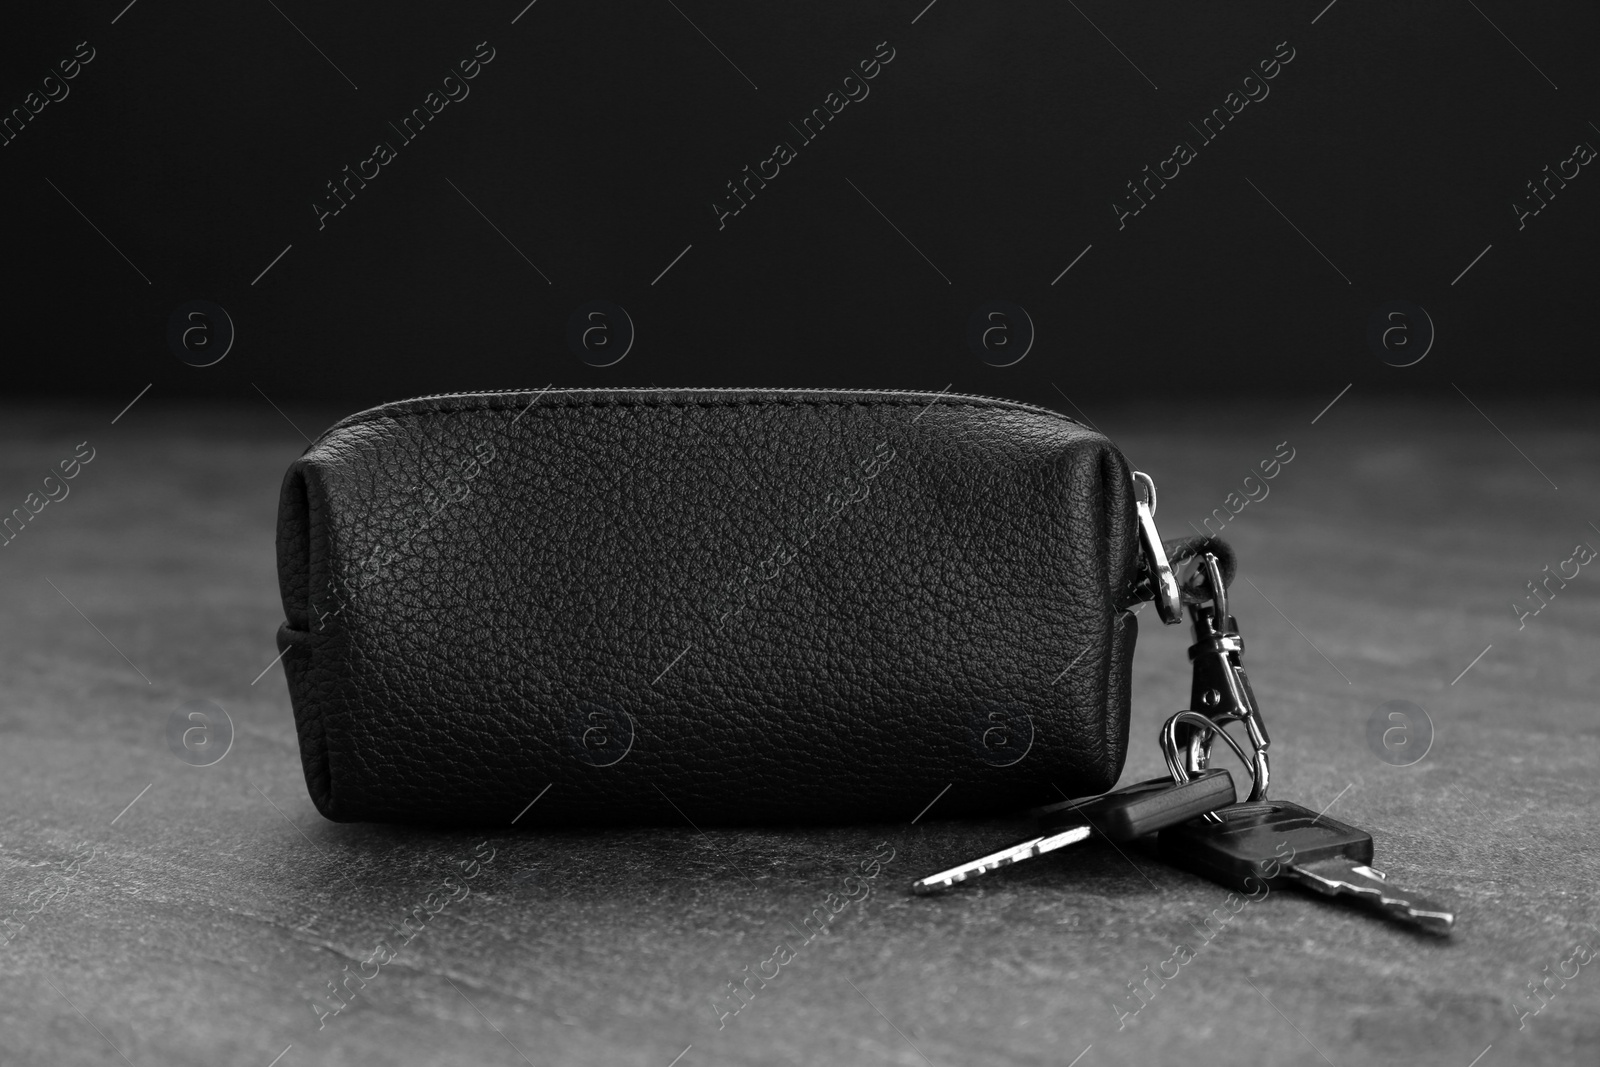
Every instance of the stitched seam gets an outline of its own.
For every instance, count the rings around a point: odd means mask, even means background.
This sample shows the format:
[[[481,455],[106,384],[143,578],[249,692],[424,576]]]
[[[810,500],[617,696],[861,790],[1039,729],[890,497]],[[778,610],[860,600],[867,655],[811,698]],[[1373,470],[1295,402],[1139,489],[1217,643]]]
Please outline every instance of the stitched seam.
[[[320,772],[321,802],[313,792],[313,800],[319,810],[337,811],[334,795],[335,779],[332,771],[329,744],[328,709],[326,701],[308,696],[304,693],[305,683],[303,679],[297,681],[291,671],[300,669],[289,665],[285,654],[284,672],[287,679],[296,725],[296,734],[300,734],[301,718],[304,714],[306,727],[316,730],[320,744],[320,757],[316,762]],[[284,652],[301,651],[313,654],[323,642],[311,631],[300,630],[286,623],[280,624],[279,632],[290,634],[291,647]],[[304,744],[299,743],[302,761],[307,762]],[[307,789],[311,788],[310,774]]]

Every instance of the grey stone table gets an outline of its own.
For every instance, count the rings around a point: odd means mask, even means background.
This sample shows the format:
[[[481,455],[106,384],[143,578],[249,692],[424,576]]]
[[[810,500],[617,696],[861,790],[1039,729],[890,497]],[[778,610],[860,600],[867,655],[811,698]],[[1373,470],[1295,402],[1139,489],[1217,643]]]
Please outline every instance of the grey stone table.
[[[1017,822],[943,822],[931,797],[907,797],[903,821],[845,828],[454,833],[326,823],[307,800],[273,636],[279,617],[271,549],[278,478],[302,441],[266,404],[228,409],[165,406],[150,396],[112,426],[116,405],[5,411],[0,506],[21,506],[59,460],[94,450],[69,486],[0,551],[0,917],[0,1062],[7,1064],[585,1064],[1079,1064],[1594,1064],[1600,1043],[1600,965],[1579,962],[1600,947],[1596,902],[1600,573],[1587,566],[1522,624],[1510,605],[1585,542],[1600,548],[1600,445],[1593,406],[1446,395],[1406,404],[1349,394],[1313,423],[1329,397],[1239,401],[1209,420],[1153,407],[1088,411],[1161,486],[1160,518],[1169,537],[1212,514],[1283,441],[1295,457],[1225,528],[1244,562],[1234,599],[1276,755],[1275,793],[1370,829],[1394,881],[1450,892],[1462,909],[1458,932],[1439,941],[1287,889],[1229,913],[1224,889],[1165,866],[1142,849],[1094,846],[1011,870],[942,900],[908,897],[910,879],[1017,837]],[[1130,780],[1160,772],[1154,730],[1187,699],[1186,635],[1145,615],[1137,662]],[[1391,699],[1420,704],[1435,728],[1427,756],[1409,767],[1382,762],[1367,742],[1367,719]],[[194,699],[221,704],[234,726],[231,749],[211,767],[183,763],[166,740],[172,713]],[[880,856],[866,899],[844,904],[845,878]],[[338,413],[290,407],[287,414],[312,433]],[[727,985],[778,966],[746,1004]],[[804,940],[797,927],[833,902],[824,931]],[[1208,942],[1196,930],[1218,908],[1229,919]]]

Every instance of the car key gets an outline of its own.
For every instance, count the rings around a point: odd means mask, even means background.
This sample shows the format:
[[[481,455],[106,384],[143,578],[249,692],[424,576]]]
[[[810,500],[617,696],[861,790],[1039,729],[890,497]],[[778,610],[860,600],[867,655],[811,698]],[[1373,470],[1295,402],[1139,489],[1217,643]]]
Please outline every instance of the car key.
[[[941,891],[977,875],[1059,849],[1096,835],[1118,842],[1152,833],[1235,801],[1233,780],[1225,769],[1214,769],[1179,785],[1167,777],[1142,782],[1100,796],[1048,805],[1033,812],[1039,835],[1008,848],[913,882],[912,893],[923,895]]]
[[[1238,803],[1160,831],[1159,843],[1162,859],[1247,894],[1293,882],[1328,897],[1346,895],[1380,911],[1384,915],[1435,934],[1449,934],[1454,924],[1453,910],[1388,885],[1386,874],[1369,866],[1374,856],[1373,838],[1365,832],[1285,800]]]

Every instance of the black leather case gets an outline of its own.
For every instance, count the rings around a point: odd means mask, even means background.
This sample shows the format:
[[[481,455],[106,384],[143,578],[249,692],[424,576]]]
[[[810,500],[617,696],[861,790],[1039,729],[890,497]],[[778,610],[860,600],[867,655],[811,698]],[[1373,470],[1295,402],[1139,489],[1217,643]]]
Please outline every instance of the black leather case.
[[[287,620],[279,636],[311,799],[329,819],[456,823],[542,824],[909,820],[938,796],[929,818],[996,813],[1110,789],[1124,762],[1135,618],[1115,608],[1139,577],[1131,469],[1107,438],[1049,410],[993,399],[946,394],[859,391],[614,389],[455,394],[389,404],[345,418],[322,435],[288,470],[281,497],[277,563]]]

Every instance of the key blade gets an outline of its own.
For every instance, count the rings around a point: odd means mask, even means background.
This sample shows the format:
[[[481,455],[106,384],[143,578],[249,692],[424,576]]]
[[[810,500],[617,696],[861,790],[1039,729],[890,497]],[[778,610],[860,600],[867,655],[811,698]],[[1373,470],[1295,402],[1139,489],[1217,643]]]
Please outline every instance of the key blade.
[[[967,879],[996,869],[1050,852],[1086,839],[1092,832],[1088,826],[1080,825],[1061,832],[1033,838],[1002,850],[917,881],[911,886],[913,894],[924,895],[939,892]]]
[[[1317,892],[1328,896],[1349,895],[1395,919],[1437,935],[1450,934],[1454,923],[1454,911],[1421,897],[1396,889],[1389,884],[1383,872],[1342,858],[1330,858],[1283,869],[1285,873]]]

